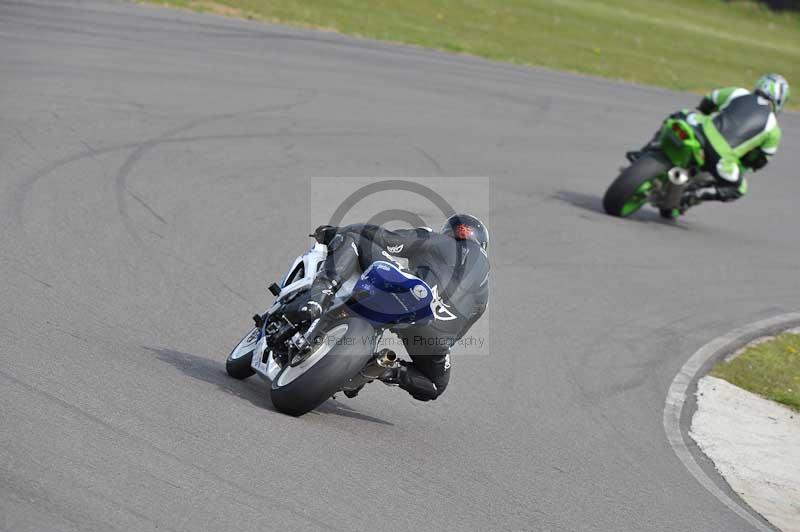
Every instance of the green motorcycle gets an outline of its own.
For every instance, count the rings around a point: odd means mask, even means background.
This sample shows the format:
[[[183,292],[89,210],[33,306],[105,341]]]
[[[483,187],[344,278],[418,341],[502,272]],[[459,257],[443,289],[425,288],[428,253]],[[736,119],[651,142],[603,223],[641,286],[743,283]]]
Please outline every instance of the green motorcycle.
[[[702,136],[702,121],[710,118],[699,113],[680,112],[673,115],[665,121],[659,134],[640,154],[638,158],[617,177],[608,188],[603,199],[604,210],[610,215],[622,217],[630,216],[648,203],[658,209],[662,217],[672,219],[682,214],[681,201],[684,192],[702,187],[715,179],[711,176],[700,171],[705,161],[705,140]]]

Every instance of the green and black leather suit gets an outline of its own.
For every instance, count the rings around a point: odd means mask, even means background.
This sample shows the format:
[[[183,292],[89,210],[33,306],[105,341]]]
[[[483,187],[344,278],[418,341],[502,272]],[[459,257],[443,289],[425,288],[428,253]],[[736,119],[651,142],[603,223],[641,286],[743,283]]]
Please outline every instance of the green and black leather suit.
[[[716,200],[729,201],[737,199],[747,192],[747,182],[743,174],[747,169],[758,170],[766,165],[769,158],[777,152],[781,137],[781,133],[771,102],[762,95],[740,88],[731,87],[715,90],[705,96],[698,106],[698,110],[709,117],[699,120],[697,127],[706,144],[706,162],[703,168],[717,178],[716,186],[706,187],[695,192],[696,201]]]

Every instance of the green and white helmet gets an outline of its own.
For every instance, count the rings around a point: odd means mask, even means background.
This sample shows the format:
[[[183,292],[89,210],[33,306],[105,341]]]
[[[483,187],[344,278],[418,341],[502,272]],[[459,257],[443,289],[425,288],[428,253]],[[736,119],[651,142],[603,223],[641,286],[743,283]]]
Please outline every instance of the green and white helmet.
[[[776,113],[781,111],[785,103],[789,99],[790,93],[790,88],[788,82],[782,75],[772,73],[764,75],[757,81],[754,92],[761,94],[772,102]]]

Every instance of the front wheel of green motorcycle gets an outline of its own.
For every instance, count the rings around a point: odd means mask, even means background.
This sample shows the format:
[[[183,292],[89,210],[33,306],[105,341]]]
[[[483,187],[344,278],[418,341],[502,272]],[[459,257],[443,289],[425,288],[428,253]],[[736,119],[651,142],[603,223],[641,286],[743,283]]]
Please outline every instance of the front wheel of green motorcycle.
[[[603,200],[603,206],[606,213],[614,216],[625,217],[629,216],[641,208],[647,201],[655,179],[662,175],[671,167],[671,163],[664,154],[659,151],[648,151],[627,168],[614,180],[605,193]]]

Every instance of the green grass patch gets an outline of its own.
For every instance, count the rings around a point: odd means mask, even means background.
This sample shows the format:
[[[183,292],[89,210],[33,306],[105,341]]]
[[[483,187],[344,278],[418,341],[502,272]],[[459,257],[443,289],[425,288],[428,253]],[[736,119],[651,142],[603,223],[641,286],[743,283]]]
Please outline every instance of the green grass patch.
[[[749,347],[741,354],[729,362],[722,362],[716,365],[710,375],[726,380],[737,386],[793,408],[800,411],[800,334],[792,334],[784,333],[772,340]]]
[[[750,87],[761,73],[776,71],[800,86],[800,15],[796,12],[774,12],[753,1],[690,0],[465,0],[147,0],[155,3],[227,15],[327,29],[358,36],[412,44],[517,63],[534,65],[701,93],[715,87],[736,85]],[[800,102],[794,101],[789,106],[800,109]]]

